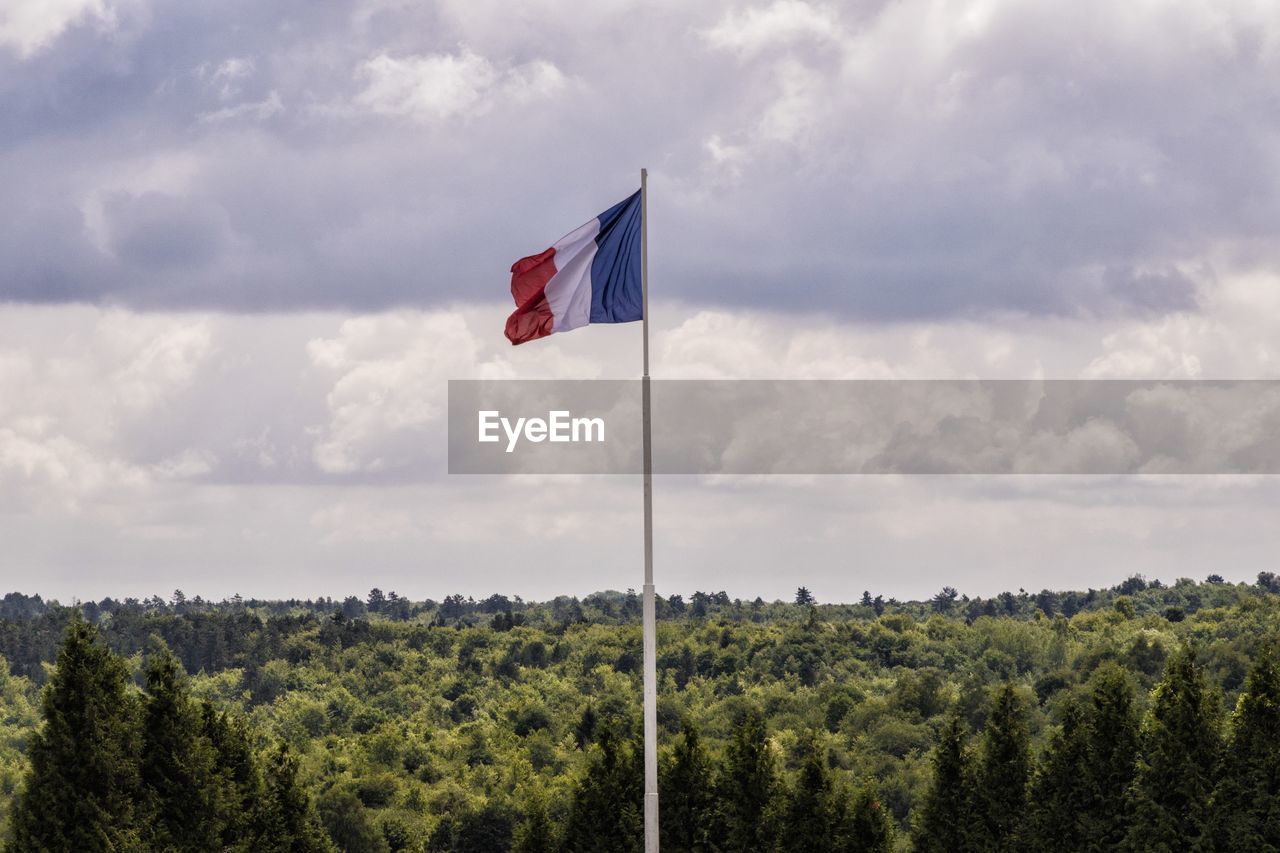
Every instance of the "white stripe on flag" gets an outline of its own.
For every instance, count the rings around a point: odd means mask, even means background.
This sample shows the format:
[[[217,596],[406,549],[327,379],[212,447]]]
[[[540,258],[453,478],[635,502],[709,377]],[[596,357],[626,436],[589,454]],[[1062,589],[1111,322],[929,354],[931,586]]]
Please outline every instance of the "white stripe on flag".
[[[592,300],[592,290],[590,274],[597,248],[596,238],[599,232],[600,223],[597,217],[564,237],[556,243],[554,261],[557,271],[545,286],[545,295],[553,316],[553,332],[566,331],[589,324]]]

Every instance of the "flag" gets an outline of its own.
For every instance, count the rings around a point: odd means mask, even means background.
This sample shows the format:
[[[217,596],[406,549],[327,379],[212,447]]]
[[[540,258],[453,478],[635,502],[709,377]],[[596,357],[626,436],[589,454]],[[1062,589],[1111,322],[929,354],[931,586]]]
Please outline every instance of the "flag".
[[[643,320],[643,300],[641,276],[641,195],[639,191],[563,237],[547,250],[521,259],[512,266],[511,292],[517,306],[506,322],[505,334],[514,345],[593,323],[619,323]]]

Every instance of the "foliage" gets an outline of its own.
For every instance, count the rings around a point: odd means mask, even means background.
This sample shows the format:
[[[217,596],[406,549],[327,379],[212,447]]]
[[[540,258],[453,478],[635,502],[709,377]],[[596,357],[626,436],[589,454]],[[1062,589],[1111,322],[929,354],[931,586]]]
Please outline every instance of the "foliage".
[[[14,811],[10,847],[13,851],[104,851],[139,847],[134,814],[139,792],[137,756],[139,737],[137,700],[129,690],[127,666],[98,641],[97,631],[77,614],[70,621],[54,674],[44,692],[42,703],[45,726],[31,737],[29,770],[24,791]]]
[[[0,750],[0,815],[11,849],[97,849],[366,850],[636,850],[642,817],[639,712],[641,646],[638,595],[617,591],[531,604],[505,595],[417,602],[374,590],[368,596],[272,602],[235,599],[216,603],[187,595],[71,606],[11,593],[0,604]],[[1275,849],[1280,768],[1280,679],[1264,653],[1280,625],[1280,582],[1265,572],[1256,584],[1128,579],[1111,589],[966,597],[949,588],[925,602],[897,602],[870,589],[857,604],[765,602],[709,591],[659,600],[658,648],[661,812],[664,850],[857,850],[1118,849],[1127,840],[1145,850],[1185,837],[1218,850]]]
[[[1168,660],[1164,677],[1152,693],[1152,706],[1141,735],[1140,755],[1132,792],[1132,822],[1129,833],[1129,847],[1144,851],[1168,851],[1194,849],[1207,841],[1210,813],[1210,799],[1216,780],[1221,747],[1219,736],[1220,700],[1207,685],[1192,648],[1184,648]]]

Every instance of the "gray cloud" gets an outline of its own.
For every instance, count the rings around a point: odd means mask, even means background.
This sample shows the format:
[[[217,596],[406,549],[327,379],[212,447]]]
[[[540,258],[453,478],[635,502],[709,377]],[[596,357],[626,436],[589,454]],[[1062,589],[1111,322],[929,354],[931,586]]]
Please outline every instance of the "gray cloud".
[[[503,592],[535,597],[638,583],[639,485],[633,477],[453,477],[446,475],[445,392],[448,378],[634,377],[639,328],[593,327],[513,350],[499,333],[506,306],[490,303],[429,312],[398,311],[381,314],[137,312],[69,306],[0,306],[0,572],[19,588],[62,597],[153,594],[180,586],[191,594],[346,595],[376,584],[418,597]],[[1133,570],[1164,578],[1216,571],[1237,580],[1270,568],[1277,543],[1273,518],[1280,477],[798,477],[660,477],[655,502],[661,589],[724,588],[737,595],[788,596],[798,582],[813,582],[825,600],[855,598],[864,587],[890,595],[929,595],[945,582],[988,595],[1015,583],[1029,588],[1110,584]],[[680,313],[669,302],[655,302],[654,371],[658,377],[930,377],[1004,374],[1195,376],[1277,373],[1275,279],[1268,278],[1207,318],[1107,322],[1050,320],[1019,324],[845,324],[772,314]],[[1274,405],[1261,397],[1226,417],[1220,399],[1129,395],[1120,420],[1144,444],[1192,457],[1249,444],[1251,431],[1275,437]],[[741,432],[744,453],[768,451],[767,418],[758,433]],[[530,575],[529,553],[554,553],[557,558]],[[1072,420],[1069,404],[1061,414],[1045,410],[1048,426]],[[944,418],[914,416],[919,424],[945,432]],[[1220,416],[1240,432],[1206,431]],[[961,398],[938,408],[941,414],[966,411]]]
[[[872,319],[1015,313],[1157,315],[1198,305],[1224,265],[1273,263],[1280,197],[1273,143],[1280,125],[1271,82],[1280,71],[1280,14],[1253,3],[1223,2],[1132,10],[1100,2],[994,7],[978,3],[812,4],[791,0],[741,7],[727,3],[592,7],[546,1],[513,8],[500,2],[203,4],[158,1],[119,4],[111,26],[79,19],[29,51],[0,44],[0,181],[0,298],[34,302],[80,300],[166,308],[207,307],[241,311],[428,306],[502,295],[509,261],[543,246],[632,188],[638,164],[651,166],[655,287],[693,303],[827,311]]]

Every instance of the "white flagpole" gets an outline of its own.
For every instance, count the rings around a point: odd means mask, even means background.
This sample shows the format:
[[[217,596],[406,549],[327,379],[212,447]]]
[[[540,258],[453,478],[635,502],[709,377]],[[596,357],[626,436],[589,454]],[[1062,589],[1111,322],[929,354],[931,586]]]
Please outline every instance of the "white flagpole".
[[[647,213],[647,169],[641,168],[641,230],[642,250],[641,259],[643,330],[642,410],[644,533],[643,638],[643,682],[644,704],[643,711],[645,786],[644,811],[645,853],[659,853],[657,734],[656,637],[655,598],[653,579],[651,414],[650,407]]]

